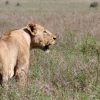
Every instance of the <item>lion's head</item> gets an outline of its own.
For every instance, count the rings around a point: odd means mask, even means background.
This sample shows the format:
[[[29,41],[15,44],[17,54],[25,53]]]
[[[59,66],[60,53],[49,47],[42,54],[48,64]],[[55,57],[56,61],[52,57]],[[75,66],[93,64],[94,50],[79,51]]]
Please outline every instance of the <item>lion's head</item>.
[[[28,24],[28,28],[31,32],[32,33],[31,40],[31,47],[34,48],[39,48],[45,51],[49,50],[49,46],[55,44],[56,36],[46,29],[40,25],[36,24]]]

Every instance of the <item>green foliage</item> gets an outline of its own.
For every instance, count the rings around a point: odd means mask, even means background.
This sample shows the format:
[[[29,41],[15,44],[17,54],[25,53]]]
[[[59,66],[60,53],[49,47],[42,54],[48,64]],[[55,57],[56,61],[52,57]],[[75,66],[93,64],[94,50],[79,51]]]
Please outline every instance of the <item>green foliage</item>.
[[[75,84],[77,92],[78,91],[84,91],[84,90],[86,87],[88,78],[85,72],[79,71],[81,72],[77,74],[74,79],[75,79]]]
[[[79,47],[80,51],[84,54],[89,55],[94,55],[99,56],[100,54],[100,48],[99,41],[97,41],[95,37],[91,36],[87,36],[87,37],[83,39],[84,40],[80,42]]]
[[[81,42],[79,46],[80,51],[84,54],[93,54],[95,51],[96,39],[95,41],[94,37],[90,37],[92,36],[86,38],[82,41]]]

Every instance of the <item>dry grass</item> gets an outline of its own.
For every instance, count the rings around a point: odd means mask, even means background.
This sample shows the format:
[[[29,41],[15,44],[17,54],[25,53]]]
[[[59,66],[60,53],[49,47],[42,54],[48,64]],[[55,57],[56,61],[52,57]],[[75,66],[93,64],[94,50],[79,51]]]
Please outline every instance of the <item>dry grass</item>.
[[[95,9],[90,9],[89,6],[91,2],[91,0],[56,0],[42,0],[44,1],[38,0],[9,0],[9,5],[5,5],[5,1],[1,0],[0,3],[0,32],[2,33],[9,30],[22,27],[31,21],[38,23],[44,26],[57,35],[57,43],[55,47],[51,47],[51,51],[50,54],[45,54],[43,51],[39,50],[35,50],[31,51],[30,64],[29,76],[29,80],[28,87],[24,88],[20,88],[17,84],[14,79],[10,80],[9,83],[9,89],[10,90],[6,91],[1,87],[0,88],[0,100],[99,100],[100,98],[100,74],[98,73],[100,69],[99,66],[99,62],[97,58],[97,55],[89,55],[85,54],[84,55],[82,51],[79,50],[83,48],[83,44],[87,49],[87,44],[84,45],[84,41],[89,41],[89,44],[90,43],[88,47],[90,48],[90,44],[94,44],[93,39],[99,44],[99,40],[100,36],[99,34],[100,30],[100,7],[99,7]],[[20,1],[21,6],[16,7],[16,3],[18,2]],[[93,38],[90,37],[92,36]]]

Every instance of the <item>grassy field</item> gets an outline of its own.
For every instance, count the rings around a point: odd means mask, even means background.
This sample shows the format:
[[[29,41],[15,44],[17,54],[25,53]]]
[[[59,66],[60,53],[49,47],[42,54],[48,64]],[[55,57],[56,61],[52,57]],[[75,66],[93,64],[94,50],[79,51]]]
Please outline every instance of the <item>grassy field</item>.
[[[0,100],[100,100],[100,60],[99,55],[100,57],[100,7],[95,8],[91,8],[89,7],[91,2],[91,0],[9,0],[9,4],[5,6],[5,0],[0,0],[0,32],[3,33],[7,31],[25,26],[27,23],[31,22],[38,23],[44,26],[53,33],[57,35],[57,44],[53,47],[51,47],[51,52],[48,54],[40,50],[32,50],[31,52],[29,72],[29,79],[28,86],[25,88],[20,88],[17,84],[14,79],[10,80],[9,83],[9,87],[8,91],[7,91],[1,87],[0,88]],[[16,7],[16,5],[19,1],[20,5]],[[98,1],[100,4],[99,0]]]

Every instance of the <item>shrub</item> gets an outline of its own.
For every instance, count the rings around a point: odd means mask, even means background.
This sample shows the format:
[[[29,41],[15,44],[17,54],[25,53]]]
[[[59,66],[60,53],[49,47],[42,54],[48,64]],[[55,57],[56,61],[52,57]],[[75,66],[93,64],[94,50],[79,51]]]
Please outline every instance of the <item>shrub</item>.
[[[5,4],[8,5],[9,5],[9,1],[5,1]]]
[[[17,6],[21,6],[21,4],[19,2],[15,5]]]
[[[87,37],[82,41],[81,42],[79,46],[80,51],[84,54],[89,55],[96,55],[96,56],[100,55],[100,48],[99,41],[97,41],[93,36],[89,36]]]
[[[91,4],[90,2],[90,7],[93,8],[98,7],[98,2],[92,2]]]
[[[89,56],[94,57],[96,57],[97,61],[97,63],[99,67],[100,61],[100,41],[98,41],[95,37],[91,36],[86,37],[83,41],[82,40],[78,47],[80,51],[84,56],[85,54],[85,59],[87,55],[88,58]],[[98,71],[98,66],[97,68]]]

